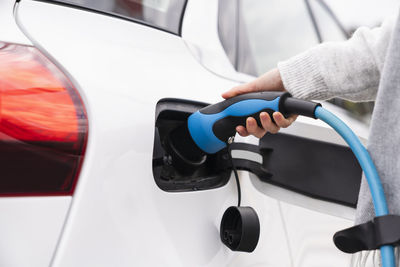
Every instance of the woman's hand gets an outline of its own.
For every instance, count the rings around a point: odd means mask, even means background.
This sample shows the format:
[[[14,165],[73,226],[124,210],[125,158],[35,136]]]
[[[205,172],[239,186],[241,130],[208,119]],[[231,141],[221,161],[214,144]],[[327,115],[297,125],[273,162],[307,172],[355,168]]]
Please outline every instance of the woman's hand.
[[[258,126],[256,120],[251,117],[247,118],[246,123],[246,127],[240,126],[236,126],[236,131],[242,136],[254,135],[258,138],[262,137],[268,132],[275,134],[281,129],[279,128],[285,128],[291,125],[296,119],[298,115],[292,115],[286,119],[280,112],[274,112],[273,116],[275,123],[273,123],[270,117],[265,111],[260,114],[260,119],[262,126],[262,128]],[[247,93],[265,91],[286,91],[283,85],[280,74],[278,69],[274,69],[261,76],[251,82],[237,86],[222,94],[222,97],[226,99],[239,95]]]

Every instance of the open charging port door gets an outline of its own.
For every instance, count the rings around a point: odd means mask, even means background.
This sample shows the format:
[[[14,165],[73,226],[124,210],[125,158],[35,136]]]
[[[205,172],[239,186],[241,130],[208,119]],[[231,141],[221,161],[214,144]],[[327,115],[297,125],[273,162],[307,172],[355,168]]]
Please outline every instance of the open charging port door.
[[[232,151],[241,151],[252,152],[261,156],[261,162],[248,159],[238,158],[234,158],[234,163],[238,169],[250,171],[256,175],[261,182],[268,183],[310,197],[317,199],[339,204],[350,207],[356,207],[361,183],[361,168],[354,155],[348,147],[340,145],[288,134],[279,133],[277,134],[266,134],[260,141],[258,146],[250,144],[240,143],[234,143],[231,147]]]

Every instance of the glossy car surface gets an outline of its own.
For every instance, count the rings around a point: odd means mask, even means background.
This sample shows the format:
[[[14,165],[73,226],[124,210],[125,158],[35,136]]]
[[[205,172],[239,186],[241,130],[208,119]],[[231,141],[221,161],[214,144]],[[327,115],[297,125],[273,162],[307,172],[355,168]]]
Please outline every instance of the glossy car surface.
[[[134,16],[141,1],[118,1],[119,7],[126,6],[125,13],[110,13],[105,0],[101,11],[60,1],[4,0],[0,2],[0,42],[34,47],[64,73],[79,94],[86,112],[88,125],[86,150],[75,189],[65,196],[0,196],[0,236],[0,266],[252,266],[344,266],[350,262],[350,256],[342,253],[335,248],[331,238],[334,232],[352,225],[354,208],[313,198],[262,182],[254,174],[240,170],[243,205],[252,207],[258,212],[261,223],[261,234],[258,246],[252,254],[232,252],[222,244],[219,238],[219,226],[222,215],[226,208],[236,203],[237,194],[234,178],[220,188],[199,191],[172,193],[160,189],[154,181],[152,167],[156,106],[159,100],[165,98],[189,99],[209,103],[220,101],[222,92],[254,77],[235,71],[221,43],[217,28],[218,18],[218,1],[205,0],[173,1],[143,1],[142,5],[177,5],[183,13],[171,24]],[[285,133],[343,145],[339,136],[321,122],[300,117]],[[327,108],[336,112],[365,140],[367,133],[365,126],[350,118],[339,108],[326,103]],[[258,139],[237,137],[237,141],[258,144]],[[239,157],[250,158],[256,155],[237,155]]]

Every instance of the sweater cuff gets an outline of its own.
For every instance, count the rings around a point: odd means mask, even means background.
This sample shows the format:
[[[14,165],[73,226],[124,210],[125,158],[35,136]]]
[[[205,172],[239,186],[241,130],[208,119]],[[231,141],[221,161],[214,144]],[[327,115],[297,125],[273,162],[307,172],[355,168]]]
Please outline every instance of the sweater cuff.
[[[286,60],[278,63],[278,67],[284,87],[290,93],[297,98],[311,100],[324,100],[333,97],[328,93],[328,88],[319,70],[317,59],[318,53],[312,49]]]

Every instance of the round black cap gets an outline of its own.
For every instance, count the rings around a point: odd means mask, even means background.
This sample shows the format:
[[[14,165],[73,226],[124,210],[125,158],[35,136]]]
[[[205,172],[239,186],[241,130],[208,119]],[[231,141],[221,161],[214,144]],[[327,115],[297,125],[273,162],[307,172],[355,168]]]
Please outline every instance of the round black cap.
[[[220,229],[220,236],[223,243],[229,248],[234,251],[252,252],[256,247],[259,239],[260,231],[260,225],[258,216],[254,209],[250,207],[240,207],[232,206],[227,209],[224,214],[222,218]]]

